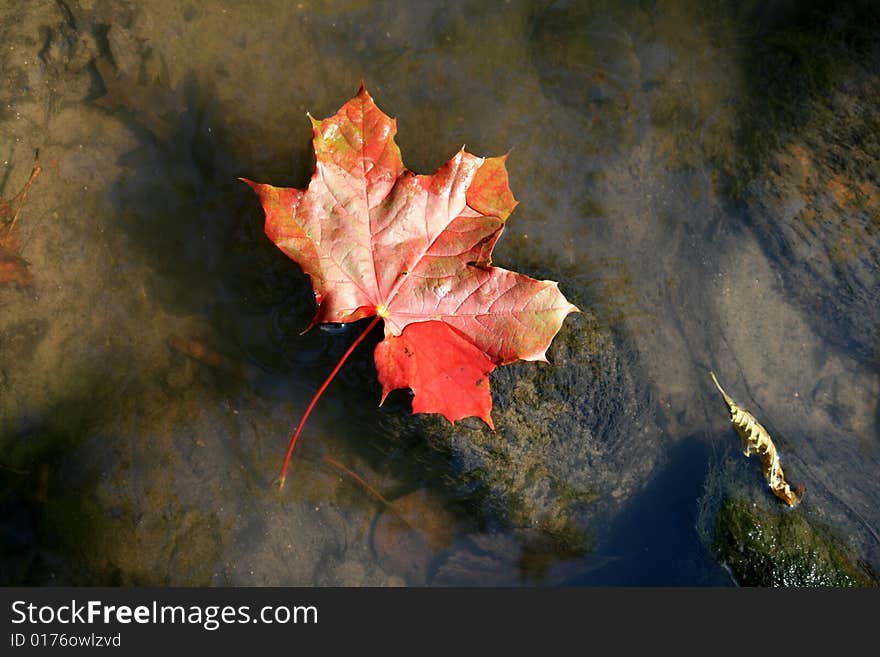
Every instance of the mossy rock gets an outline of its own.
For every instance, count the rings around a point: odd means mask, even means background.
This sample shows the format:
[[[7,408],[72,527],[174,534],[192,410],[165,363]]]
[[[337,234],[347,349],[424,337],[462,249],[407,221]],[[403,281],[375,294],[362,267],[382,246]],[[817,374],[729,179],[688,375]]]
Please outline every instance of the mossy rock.
[[[828,528],[809,518],[797,509],[791,510],[780,508],[777,512],[768,511],[746,500],[728,498],[723,503],[716,519],[713,550],[719,561],[726,565],[736,582],[745,586],[790,587],[865,587],[878,585],[876,579],[852,557],[842,543]]]
[[[491,523],[498,523],[522,532],[527,547],[540,554],[575,555],[590,550],[593,532],[647,480],[660,459],[659,431],[654,421],[654,405],[647,390],[635,375],[635,355],[623,339],[587,311],[568,317],[547,354],[550,364],[525,362],[499,368],[492,375],[494,432],[477,419],[467,419],[453,425],[436,415],[409,416],[397,410],[386,415],[385,428],[390,436],[410,436],[414,444],[424,443],[446,463],[442,486],[471,500],[478,515]]]

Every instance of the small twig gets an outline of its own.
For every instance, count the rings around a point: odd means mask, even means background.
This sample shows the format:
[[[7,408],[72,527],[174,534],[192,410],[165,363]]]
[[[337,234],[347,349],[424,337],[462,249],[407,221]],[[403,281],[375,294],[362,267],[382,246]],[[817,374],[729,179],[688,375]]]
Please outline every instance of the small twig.
[[[415,531],[415,529],[410,521],[401,514],[397,507],[367,482],[360,476],[352,470],[326,454],[323,458],[324,462],[339,470],[350,477],[372,496],[384,505],[386,509],[392,513],[398,520],[410,529]]]
[[[39,163],[38,152],[37,153],[34,166],[28,180],[23,187],[14,198],[10,201],[9,206],[10,207],[17,203],[17,207],[15,209],[6,231],[7,235],[11,234],[15,226],[19,214],[22,208],[30,187],[41,172],[42,168]]]
[[[373,487],[360,476],[349,468],[329,456],[325,455],[323,459],[326,463],[341,471],[353,479],[377,500],[390,508],[391,504],[380,492]]]
[[[22,475],[30,475],[31,473],[30,471],[26,471],[11,467],[0,463],[0,469],[6,470],[15,474]]]

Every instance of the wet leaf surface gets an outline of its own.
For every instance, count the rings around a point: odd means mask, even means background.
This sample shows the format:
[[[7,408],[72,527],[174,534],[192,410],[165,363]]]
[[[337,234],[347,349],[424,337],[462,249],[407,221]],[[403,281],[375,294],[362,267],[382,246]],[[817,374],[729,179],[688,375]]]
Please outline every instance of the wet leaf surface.
[[[550,281],[540,281],[490,265],[493,248],[517,202],[510,191],[504,157],[480,158],[462,149],[433,175],[417,175],[405,169],[395,140],[397,122],[381,112],[364,87],[331,118],[312,121],[317,166],[306,191],[246,181],[260,197],[266,214],[266,233],[311,279],[318,307],[313,323],[347,323],[375,315],[385,320],[385,340],[376,348],[375,361],[385,396],[397,387],[414,390],[413,412],[440,413],[451,421],[475,415],[492,425],[488,374],[495,366],[522,360],[545,360],[546,351],[566,316],[576,310]]]

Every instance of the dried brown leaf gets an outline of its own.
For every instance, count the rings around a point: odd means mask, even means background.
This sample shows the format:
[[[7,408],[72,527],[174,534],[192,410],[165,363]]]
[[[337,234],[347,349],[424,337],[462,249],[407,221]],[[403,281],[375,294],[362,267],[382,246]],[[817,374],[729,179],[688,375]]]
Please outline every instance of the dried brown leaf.
[[[742,442],[744,449],[744,455],[748,457],[753,454],[758,454],[761,459],[763,473],[774,495],[786,502],[790,506],[795,506],[803,496],[805,490],[803,484],[792,491],[784,476],[777,450],[768,432],[753,415],[740,407],[722,388],[713,372],[710,372],[713,382],[721,394],[728,408],[731,421]]]
[[[29,270],[29,266],[28,262],[16,254],[6,250],[3,246],[0,246],[0,285],[14,284],[20,287],[30,287],[33,283],[33,277]]]
[[[247,379],[254,378],[255,372],[247,365],[229,358],[212,349],[199,339],[192,337],[186,338],[176,335],[170,335],[168,342],[169,346],[174,350],[210,367],[223,371],[237,377]]]
[[[0,198],[0,285],[14,284],[20,287],[31,287],[33,279],[29,269],[29,264],[20,254],[22,242],[16,223],[30,187],[42,170],[37,160],[28,179],[19,192],[9,201]]]

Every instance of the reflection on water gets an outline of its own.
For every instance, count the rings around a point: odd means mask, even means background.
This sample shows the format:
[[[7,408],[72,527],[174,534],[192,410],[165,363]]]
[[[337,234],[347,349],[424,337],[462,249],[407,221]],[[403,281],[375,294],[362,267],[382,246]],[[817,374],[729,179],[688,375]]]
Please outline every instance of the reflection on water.
[[[0,523],[3,535],[0,577],[4,583],[400,585],[405,584],[727,584],[730,580],[696,532],[705,479],[736,441],[707,376],[713,368],[777,437],[786,473],[809,491],[798,512],[829,525],[863,562],[880,569],[878,310],[880,250],[878,70],[877,15],[869,3],[816,12],[764,8],[757,14],[718,3],[503,3],[266,3],[218,8],[214,2],[104,3],[83,0],[41,5],[17,1],[0,7],[0,197],[10,199],[26,181],[38,147],[43,168],[17,220],[33,287],[0,284]],[[495,251],[496,264],[554,280],[585,313],[565,323],[547,365],[515,365],[492,374],[498,432],[408,415],[408,395],[394,394],[381,409],[371,353],[378,335],[358,349],[311,417],[283,493],[273,486],[291,427],[356,332],[334,327],[300,334],[315,312],[308,280],[262,234],[260,207],[237,176],[303,187],[313,166],[307,112],[326,117],[354,94],[361,78],[398,125],[406,165],[431,172],[462,145],[483,156],[510,152],[511,185],[520,203]],[[725,485],[766,497],[745,467]]]

